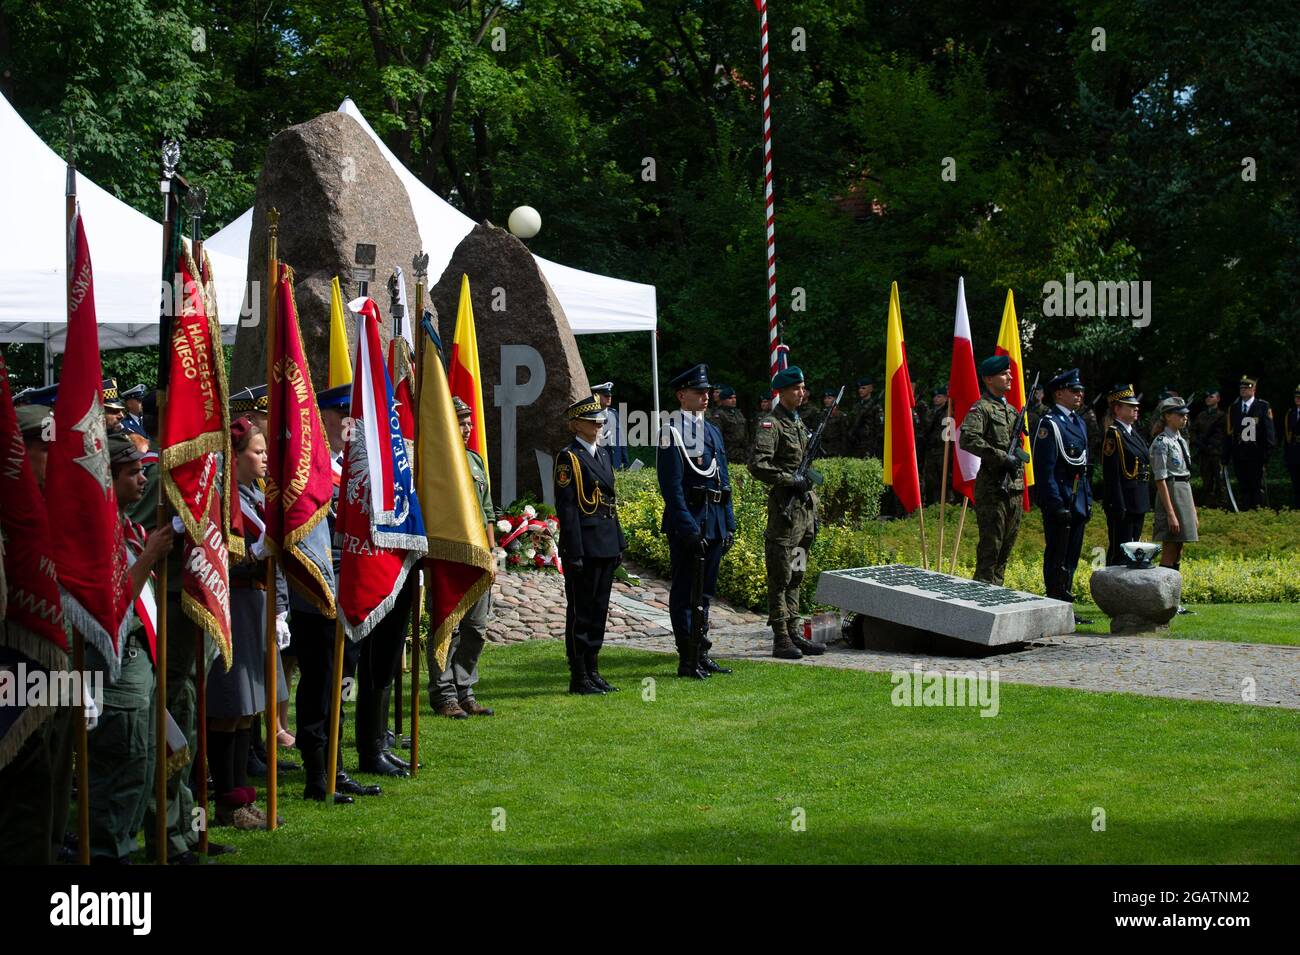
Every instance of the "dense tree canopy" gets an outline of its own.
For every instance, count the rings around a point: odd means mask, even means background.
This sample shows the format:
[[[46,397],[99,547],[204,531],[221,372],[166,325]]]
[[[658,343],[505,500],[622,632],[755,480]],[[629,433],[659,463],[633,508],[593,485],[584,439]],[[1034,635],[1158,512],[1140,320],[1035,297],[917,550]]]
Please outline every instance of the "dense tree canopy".
[[[1130,378],[1149,394],[1168,380],[1191,392],[1250,371],[1263,375],[1265,397],[1288,396],[1300,373],[1287,345],[1300,339],[1300,13],[1295,2],[1128,0],[989,2],[771,0],[779,296],[791,354],[820,386],[881,369],[889,281],[899,281],[912,375],[925,387],[945,380],[957,277],[964,274],[978,352],[990,351],[1007,288],[1014,290],[1032,369],[1079,365],[1096,389]],[[516,204],[536,205],[546,222],[532,247],[555,260],[657,285],[664,370],[702,359],[748,395],[764,383],[767,363],[757,16],[749,0],[320,0],[170,4],[149,0],[0,0],[0,90],[55,149],[63,149],[67,116],[76,118],[79,164],[93,180],[157,217],[156,144],[165,133],[182,139],[186,176],[208,187],[216,226],[250,205],[267,142],[278,131],[353,98],[400,158],[433,189],[475,218],[502,222]],[[1080,280],[1151,282],[1151,321],[1044,314],[1044,285],[1070,273]],[[648,360],[642,336],[600,336],[580,341],[592,375],[615,378],[633,403],[648,400]]]

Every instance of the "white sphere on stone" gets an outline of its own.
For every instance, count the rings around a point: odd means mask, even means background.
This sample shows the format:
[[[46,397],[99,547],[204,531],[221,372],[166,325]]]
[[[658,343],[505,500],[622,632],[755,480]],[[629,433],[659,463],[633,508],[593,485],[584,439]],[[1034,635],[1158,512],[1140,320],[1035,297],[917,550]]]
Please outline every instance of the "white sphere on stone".
[[[510,232],[520,239],[529,239],[537,235],[541,227],[541,218],[539,212],[530,206],[520,206],[512,211],[508,220],[508,227]]]

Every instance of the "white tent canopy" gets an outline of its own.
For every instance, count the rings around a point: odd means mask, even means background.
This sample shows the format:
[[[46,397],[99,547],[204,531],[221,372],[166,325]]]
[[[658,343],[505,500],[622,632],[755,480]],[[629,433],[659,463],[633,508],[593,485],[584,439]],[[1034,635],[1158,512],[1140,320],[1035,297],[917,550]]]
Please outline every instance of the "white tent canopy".
[[[569,267],[535,256],[540,268],[561,303],[574,334],[639,331],[653,332],[656,327],[656,291],[654,286],[617,279]],[[450,261],[456,247],[476,223],[440,197],[412,174],[387,147],[366,120],[352,100],[347,98],[338,110],[353,117],[373,140],[407,191],[425,252],[430,255],[429,271],[430,279],[436,282]],[[251,209],[207,240],[206,247],[243,262],[247,259],[252,218]]]
[[[0,220],[6,226],[0,234],[0,342],[44,343],[52,354],[63,351],[66,320],[65,161],[44,144],[4,97],[0,96]],[[162,226],[78,174],[76,186],[91,255],[100,346],[104,349],[156,344],[161,291]],[[212,250],[210,255],[217,284],[218,314],[231,341],[243,297],[245,252],[236,262]]]

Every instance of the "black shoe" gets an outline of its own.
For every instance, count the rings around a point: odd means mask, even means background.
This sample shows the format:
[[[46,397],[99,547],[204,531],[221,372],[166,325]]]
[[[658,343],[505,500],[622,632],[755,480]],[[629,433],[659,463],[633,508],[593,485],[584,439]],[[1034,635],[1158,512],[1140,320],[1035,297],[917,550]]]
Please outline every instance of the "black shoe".
[[[209,841],[207,853],[208,857],[213,857],[237,854],[238,850],[236,846]]]
[[[595,670],[590,670],[588,677],[593,686],[606,693],[618,691],[618,688],[610,684]]]
[[[371,796],[377,796],[382,794],[382,788],[377,785],[367,785],[358,783],[340,769],[336,777],[336,792],[352,795]]]
[[[700,657],[700,668],[707,673],[730,674],[734,671],[730,668],[723,667],[706,654]]]
[[[790,641],[802,654],[812,656],[825,654],[825,646],[809,641],[795,634],[790,634]]]
[[[304,792],[304,799],[320,802],[324,802],[326,798],[326,787],[324,781],[308,782]],[[336,791],[332,800],[336,805],[353,804],[354,800],[353,796]]]
[[[1090,625],[1093,621],[1090,619],[1084,618],[1076,614],[1074,616],[1074,622],[1076,626],[1083,626]]]
[[[197,865],[201,864],[201,860],[197,854],[190,850],[177,854],[169,854],[167,861],[168,865]]]
[[[578,695],[605,695],[605,691],[599,688],[592,683],[585,674],[581,675],[575,675],[571,677],[568,693]]]
[[[277,773],[280,774],[299,771],[302,767],[297,763],[283,759],[277,759]]]
[[[677,669],[677,676],[682,677],[701,680],[710,678],[711,674],[695,664],[692,658],[688,656],[683,656],[679,658],[679,665]]]
[[[396,736],[392,730],[386,730],[385,733],[383,745],[385,750],[392,748],[396,743]]]
[[[250,747],[247,763],[247,775],[255,777],[266,777],[267,766],[263,759]]]
[[[398,756],[394,753],[388,750],[384,750],[382,754],[383,758],[404,770],[409,770],[411,766],[410,762]]]
[[[409,777],[409,771],[388,760],[383,751],[367,756],[361,756],[358,761],[358,771],[369,774],[378,775],[394,778],[402,778]]]

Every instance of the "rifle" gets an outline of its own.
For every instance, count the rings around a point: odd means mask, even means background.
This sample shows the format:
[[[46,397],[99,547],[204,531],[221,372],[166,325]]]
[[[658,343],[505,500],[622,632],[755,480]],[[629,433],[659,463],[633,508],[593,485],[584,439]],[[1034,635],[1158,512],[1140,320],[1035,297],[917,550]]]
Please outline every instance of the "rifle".
[[[1013,428],[1010,444],[1007,450],[1007,455],[1014,454],[1023,464],[1031,459],[1021,446],[1021,441],[1031,398],[1027,397],[1022,407],[1018,413]],[[1004,493],[1011,493],[1011,485],[1015,472],[1007,472],[1003,477],[1001,483],[1001,488]],[[1033,385],[1028,394],[1031,396],[1037,390],[1041,372],[1036,374]]]
[[[816,475],[816,472],[811,470],[811,464],[819,450],[824,431],[828,423],[833,416],[842,399],[845,388],[841,386],[833,404],[830,406],[807,445],[802,459],[794,474],[795,478],[808,477],[809,473]],[[794,505],[797,500],[809,500],[810,490],[801,492],[792,491],[784,507],[784,515],[787,520],[791,519]]]
[[[704,604],[703,589],[703,582],[705,571],[705,557],[702,553],[692,558],[693,571],[690,603],[691,607],[690,654],[698,667],[700,663],[701,650],[705,637],[707,622],[707,610]]]

